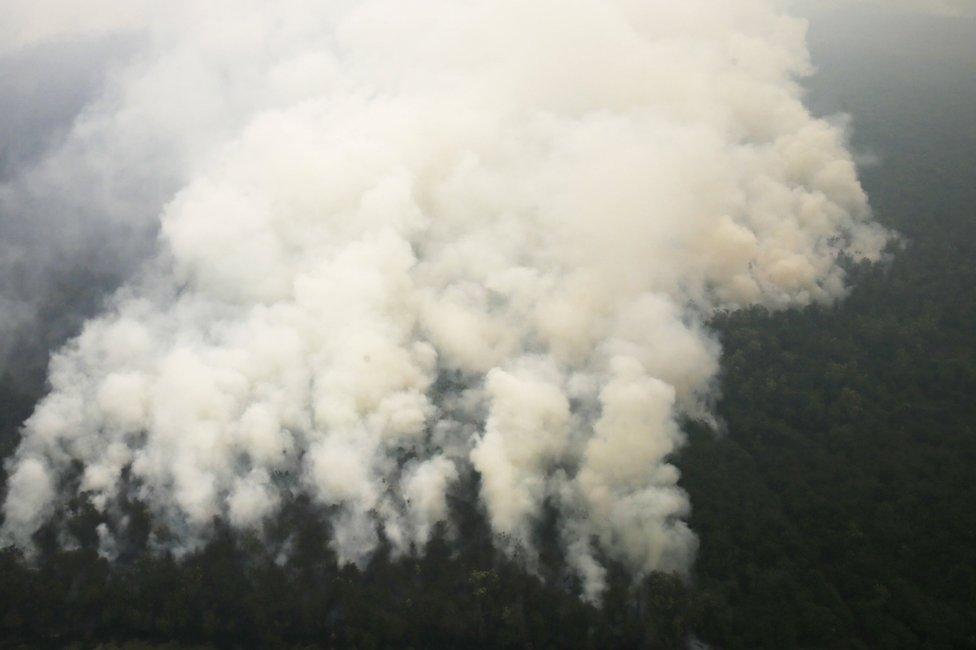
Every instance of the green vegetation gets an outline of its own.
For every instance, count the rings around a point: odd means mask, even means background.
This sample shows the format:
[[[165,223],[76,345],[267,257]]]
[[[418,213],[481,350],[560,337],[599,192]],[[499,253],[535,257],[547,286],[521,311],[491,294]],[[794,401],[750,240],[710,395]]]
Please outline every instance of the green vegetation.
[[[945,23],[938,32],[945,44],[935,45],[934,35],[912,36],[906,26],[879,26],[888,37],[904,31],[904,57],[881,46],[867,25],[854,25],[847,38],[867,38],[856,46],[834,35],[813,34],[815,54],[824,71],[813,83],[814,98],[829,110],[846,109],[856,116],[855,148],[878,155],[882,164],[864,168],[863,179],[879,219],[905,236],[905,246],[887,266],[852,270],[852,295],[838,306],[770,315],[759,309],[716,318],[724,347],[721,413],[729,432],[720,438],[696,429],[679,463],[695,509],[691,524],[702,540],[695,585],[710,605],[700,636],[726,647],[976,647],[976,384],[976,81],[970,71],[976,47],[961,28]],[[915,41],[925,41],[931,52],[921,54]]]
[[[51,539],[37,570],[29,569],[10,551],[0,554],[0,647],[64,647],[71,642],[83,647],[136,640],[148,644],[169,641],[225,647],[591,647],[674,647],[690,633],[694,605],[692,592],[676,578],[654,575],[634,590],[619,570],[602,611],[587,605],[558,583],[547,585],[511,561],[502,560],[492,549],[486,529],[478,516],[462,521],[461,542],[450,545],[435,539],[424,558],[391,562],[381,553],[364,572],[352,566],[337,569],[334,556],[328,551],[324,519],[303,501],[289,505],[279,525],[294,535],[291,560],[278,565],[256,541],[233,537],[224,529],[204,551],[180,562],[143,553],[112,566],[90,549],[56,552]]]

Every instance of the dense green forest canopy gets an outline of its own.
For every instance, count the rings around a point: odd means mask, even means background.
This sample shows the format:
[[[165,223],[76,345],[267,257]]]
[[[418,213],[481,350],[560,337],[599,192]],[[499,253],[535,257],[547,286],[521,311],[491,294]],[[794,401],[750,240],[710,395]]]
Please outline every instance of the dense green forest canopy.
[[[85,506],[78,504],[79,550],[61,550],[49,531],[41,533],[42,556],[32,569],[11,549],[0,554],[0,647],[126,646],[295,647],[343,646],[681,647],[702,642],[715,647],[976,647],[976,264],[976,32],[971,21],[894,16],[878,27],[879,15],[867,10],[848,16],[845,29],[814,21],[811,42],[820,73],[809,81],[811,105],[820,113],[850,112],[855,150],[877,160],[861,170],[878,219],[905,237],[887,265],[851,268],[852,293],[836,307],[770,314],[761,309],[718,316],[713,323],[724,345],[720,433],[689,422],[690,443],[676,460],[695,508],[690,523],[702,542],[692,581],[656,574],[633,588],[623,571],[614,572],[602,610],[581,603],[553,557],[542,557],[541,580],[495,552],[472,494],[456,494],[452,506],[462,527],[459,543],[436,539],[424,558],[392,561],[382,553],[366,568],[338,567],[327,549],[323,520],[307,502],[292,503],[277,524],[281,535],[295,533],[292,557],[279,563],[256,541],[221,532],[205,550],[182,561],[135,551],[112,565],[98,557]],[[33,390],[5,380],[0,389],[4,455],[16,445],[16,430],[37,396]],[[146,518],[133,503],[134,530],[149,533]]]

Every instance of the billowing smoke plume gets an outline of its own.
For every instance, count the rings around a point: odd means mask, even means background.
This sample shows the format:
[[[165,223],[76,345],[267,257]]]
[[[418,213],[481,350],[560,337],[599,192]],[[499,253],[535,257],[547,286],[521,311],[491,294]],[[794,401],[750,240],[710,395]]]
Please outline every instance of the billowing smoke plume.
[[[155,543],[183,551],[205,542],[216,517],[257,533],[287,499],[305,493],[332,513],[333,546],[341,561],[363,562],[385,538],[396,553],[420,553],[439,523],[450,528],[448,495],[465,476],[478,476],[482,506],[500,547],[533,562],[537,525],[547,508],[557,512],[565,556],[593,599],[602,589],[604,557],[621,562],[636,573],[689,568],[697,540],[684,521],[691,507],[669,460],[682,445],[681,417],[710,418],[720,349],[703,325],[715,310],[762,304],[774,309],[834,300],[845,292],[840,257],[877,260],[889,236],[873,223],[841,130],[805,111],[796,78],[809,70],[802,26],[765,0],[369,0],[362,2],[168,4],[149,20],[148,45],[120,76],[116,99],[91,109],[113,156],[120,149],[137,174],[142,161],[186,181],[161,212],[159,254],[50,363],[50,391],[26,423],[21,447],[10,461],[3,535],[21,546],[75,494],[84,494],[106,517],[100,533],[107,546],[124,528],[119,499],[139,498],[169,534]]]

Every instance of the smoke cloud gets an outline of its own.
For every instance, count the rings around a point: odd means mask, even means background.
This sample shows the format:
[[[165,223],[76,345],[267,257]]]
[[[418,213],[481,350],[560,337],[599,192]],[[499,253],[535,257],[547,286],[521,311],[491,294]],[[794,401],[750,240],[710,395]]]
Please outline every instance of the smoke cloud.
[[[80,494],[105,515],[97,533],[109,550],[124,529],[122,498],[145,502],[157,525],[154,544],[182,553],[205,543],[217,517],[257,534],[287,499],[306,494],[332,513],[332,545],[342,562],[364,563],[385,539],[398,554],[420,553],[438,525],[451,529],[448,496],[463,477],[477,476],[482,506],[500,547],[534,564],[537,525],[547,507],[556,511],[565,555],[592,600],[600,598],[606,558],[621,562],[637,576],[652,570],[687,571],[694,558],[697,540],[685,522],[691,508],[671,460],[682,445],[681,417],[709,419],[716,395],[720,346],[704,325],[715,311],[760,304],[775,309],[834,301],[846,292],[841,258],[878,260],[890,236],[873,222],[840,126],[810,116],[797,79],[810,71],[802,24],[765,0],[533,0],[368,0],[364,2],[170,3],[147,13],[140,50],[72,130],[85,145],[59,149],[40,164],[65,180],[63,201],[89,206],[117,193],[106,178],[77,177],[75,170],[119,169],[132,201],[113,207],[119,216],[159,209],[157,250],[77,336],[51,358],[48,393],[24,425],[22,444],[9,462],[3,540],[30,549],[35,531]],[[163,197],[141,199],[147,185]]]
[[[841,9],[853,5],[873,5],[879,9],[888,9],[903,12],[912,12],[937,16],[971,18],[976,16],[976,0],[793,0],[797,5],[833,9]]]

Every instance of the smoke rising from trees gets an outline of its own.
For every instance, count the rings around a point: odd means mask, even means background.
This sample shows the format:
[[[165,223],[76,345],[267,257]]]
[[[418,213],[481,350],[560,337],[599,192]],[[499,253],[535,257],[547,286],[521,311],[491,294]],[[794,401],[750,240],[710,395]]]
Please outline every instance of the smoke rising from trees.
[[[304,493],[331,511],[333,547],[341,562],[366,562],[384,538],[397,554],[421,553],[436,526],[451,528],[447,495],[465,477],[478,477],[482,505],[500,548],[534,563],[536,528],[546,508],[554,508],[567,561],[595,601],[603,589],[605,557],[622,563],[638,576],[652,570],[686,571],[694,560],[697,538],[685,523],[691,505],[669,460],[682,446],[681,418],[709,419],[718,389],[719,344],[704,325],[712,313],[759,304],[776,309],[837,300],[846,292],[841,258],[878,260],[891,235],[873,223],[841,126],[809,115],[797,79],[810,71],[802,24],[765,0],[667,2],[626,0],[521,1],[371,0],[364,2],[171,4],[144,13],[137,52],[73,124],[68,139],[31,168],[39,180],[4,184],[3,210],[17,214],[26,187],[42,187],[59,202],[159,236],[157,249],[50,363],[50,390],[25,424],[22,443],[9,463],[3,539],[30,549],[32,534],[80,494],[104,514],[105,554],[126,531],[122,498],[142,500],[153,513],[156,545],[184,553],[207,541],[215,516],[257,534],[285,500]]]

